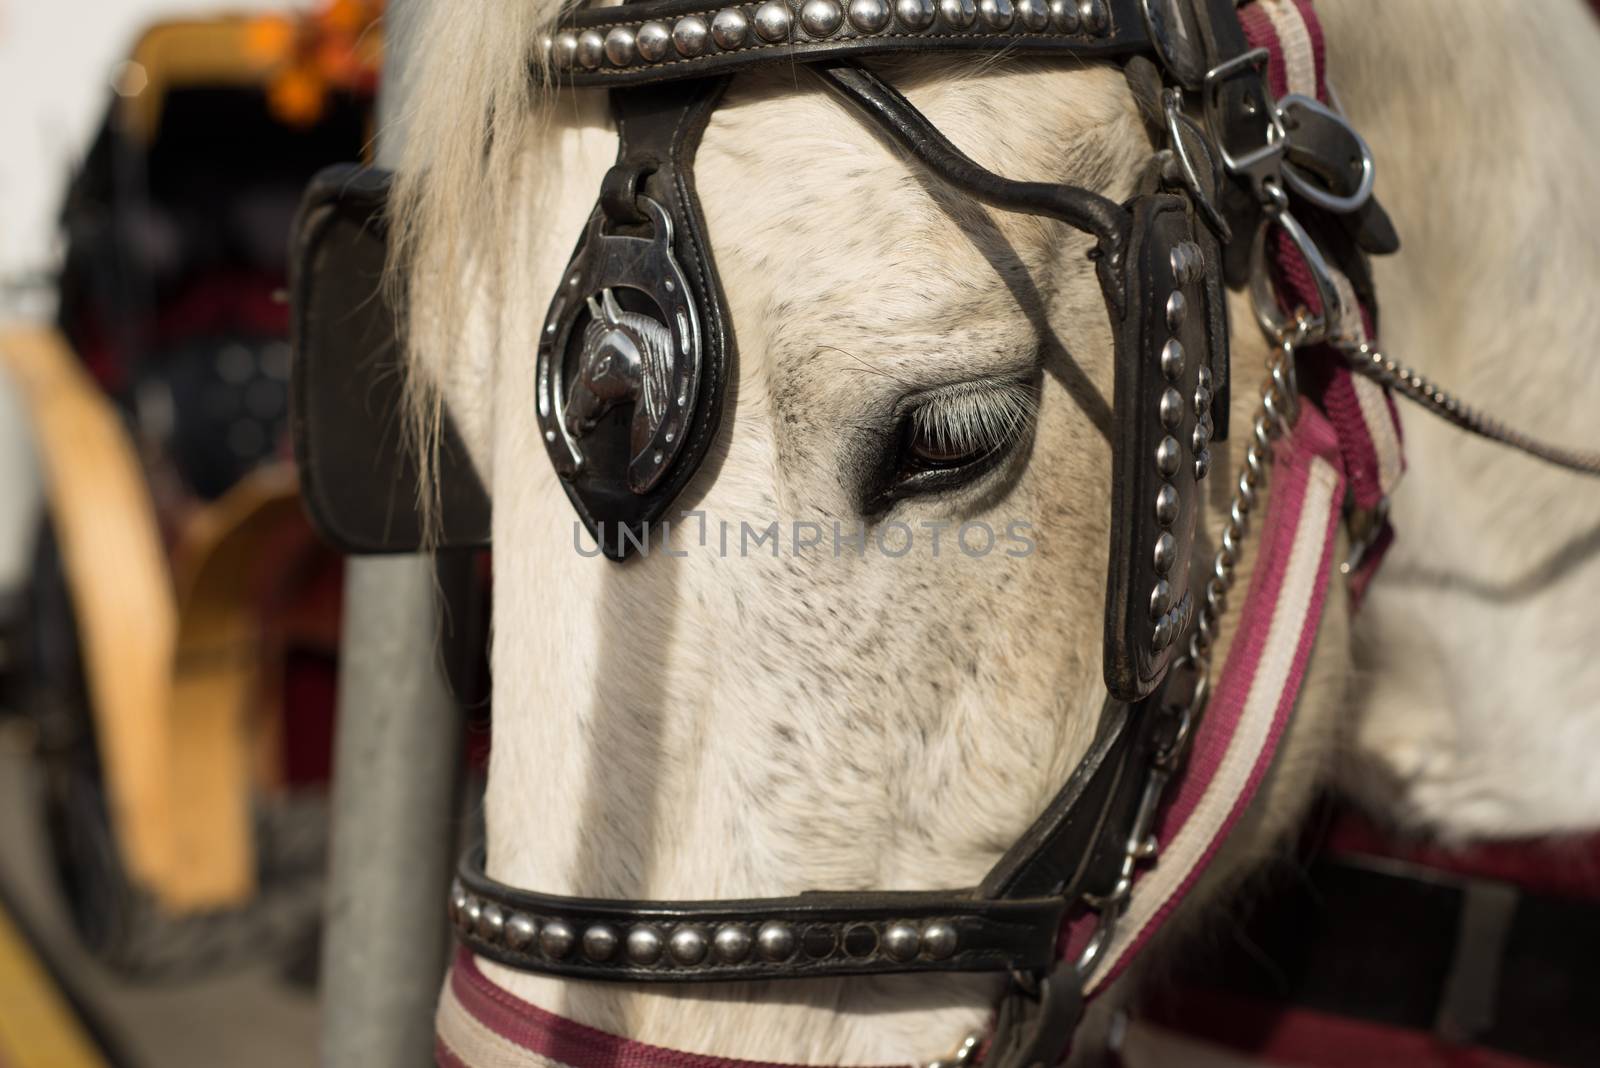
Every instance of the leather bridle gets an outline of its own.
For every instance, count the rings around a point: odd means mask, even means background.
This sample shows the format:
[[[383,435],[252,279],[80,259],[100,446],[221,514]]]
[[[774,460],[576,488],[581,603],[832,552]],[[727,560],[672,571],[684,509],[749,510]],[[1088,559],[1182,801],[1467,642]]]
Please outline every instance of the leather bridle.
[[[710,14],[692,0],[652,0],[576,12],[546,46],[550,75],[563,85],[609,88],[621,148],[539,334],[538,424],[573,506],[608,556],[622,560],[692,478],[718,427],[735,342],[694,186],[694,149],[733,72],[803,62],[871,127],[949,186],[991,206],[1054,218],[1093,236],[1095,265],[1116,341],[1114,468],[1105,643],[1107,699],[1093,744],[1052,803],[977,886],[957,890],[816,892],[757,900],[649,901],[561,897],[507,886],[488,877],[481,848],[464,858],[449,909],[461,941],[475,953],[515,969],[584,980],[677,983],[956,971],[1011,975],[987,1058],[1001,1068],[1054,1062],[1081,1016],[1084,986],[1111,935],[1163,795],[1203,701],[1203,663],[1184,653],[1198,616],[1190,582],[1197,511],[1212,444],[1226,435],[1229,381],[1224,243],[1257,230],[1263,205],[1282,192],[1288,137],[1264,77],[1263,54],[1249,49],[1230,0],[983,0],[921,0],[734,4]],[[854,63],[869,55],[959,50],[1121,60],[1151,128],[1164,141],[1125,205],[1075,186],[1009,181],[970,161],[882,77]],[[1098,910],[1102,921],[1088,943],[1063,960],[1062,926],[1080,910]],[[631,423],[574,419],[617,392],[633,404]],[[1357,138],[1336,142],[1339,162],[1307,184],[1337,193]],[[632,355],[631,380],[598,384],[597,362],[614,379],[618,352]],[[634,295],[630,321],[615,302],[624,291]],[[1352,210],[1374,211],[1366,188]],[[1327,154],[1297,145],[1312,162]]]

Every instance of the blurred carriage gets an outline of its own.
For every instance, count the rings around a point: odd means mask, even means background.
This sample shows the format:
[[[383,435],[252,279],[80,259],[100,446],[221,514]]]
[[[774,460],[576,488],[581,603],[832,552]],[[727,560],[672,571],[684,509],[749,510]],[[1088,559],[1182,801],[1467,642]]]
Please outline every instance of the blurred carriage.
[[[287,444],[289,367],[287,275],[291,221],[306,180],[325,163],[362,155],[371,138],[382,0],[334,0],[313,14],[176,21],[150,27],[116,71],[107,115],[65,197],[57,330],[14,330],[0,337],[0,357],[27,411],[46,501],[31,584],[8,615],[7,702],[36,726],[52,852],[64,901],[87,946],[124,972],[163,972],[308,944],[320,910],[340,593],[340,563],[303,520]]]

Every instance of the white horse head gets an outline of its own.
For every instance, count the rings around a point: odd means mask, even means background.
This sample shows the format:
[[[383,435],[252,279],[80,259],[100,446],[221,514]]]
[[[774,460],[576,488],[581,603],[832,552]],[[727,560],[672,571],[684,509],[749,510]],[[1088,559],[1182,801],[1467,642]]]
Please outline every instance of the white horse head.
[[[496,586],[493,648],[495,729],[486,805],[491,872],[501,880],[554,893],[661,899],[769,896],[832,888],[914,889],[973,885],[1042,809],[1087,747],[1102,700],[1100,650],[1109,514],[1112,335],[1085,237],[1056,222],[985,209],[943,187],[889,148],[801,69],[739,76],[706,132],[694,169],[737,336],[736,373],[717,443],[682,501],[704,517],[675,525],[673,547],[619,565],[589,554],[533,420],[535,333],[617,145],[600,92],[539,91],[526,72],[558,5],[462,3],[439,3],[424,21],[400,195],[400,234],[412,257],[413,341],[425,424],[443,396],[493,491]],[[710,992],[567,984],[490,967],[497,981],[528,1000],[587,1024],[677,1049],[791,1063],[883,1064],[941,1056],[988,1016],[999,980],[960,976],[812,981]],[[1012,178],[1074,183],[1123,200],[1153,150],[1121,74],[1109,65],[936,59],[896,61],[881,68],[940,129],[980,164]],[[1273,773],[1191,913],[1293,824],[1332,754],[1349,661],[1344,598],[1336,583],[1304,696]],[[1234,302],[1235,426],[1245,427],[1267,348]],[[1379,123],[1382,194],[1421,187],[1425,167]],[[1339,57],[1378,47],[1374,30],[1349,16],[1331,21],[1329,50]],[[1212,530],[1247,441],[1239,433],[1210,483]],[[1341,84],[1353,109],[1388,73],[1362,65]],[[1498,16],[1478,9],[1462,25],[1487,41]],[[776,521],[780,544],[754,541]],[[796,529],[821,540],[797,552]]]

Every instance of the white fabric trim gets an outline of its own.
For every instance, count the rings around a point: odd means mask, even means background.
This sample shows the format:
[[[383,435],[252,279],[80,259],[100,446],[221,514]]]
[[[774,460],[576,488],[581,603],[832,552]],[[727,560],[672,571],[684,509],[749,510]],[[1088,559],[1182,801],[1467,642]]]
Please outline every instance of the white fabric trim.
[[[1282,52],[1288,92],[1315,98],[1317,94],[1315,58],[1309,34],[1298,8],[1289,0],[1260,0],[1263,9],[1272,23]]]
[[[1404,470],[1402,447],[1394,417],[1384,395],[1383,389],[1375,382],[1361,375],[1352,374],[1351,380],[1376,457],[1380,489],[1385,496],[1393,492]],[[1359,306],[1352,284],[1339,270],[1330,267],[1330,273],[1343,307],[1351,310],[1343,327],[1345,332],[1357,342],[1369,341],[1360,314],[1356,310]]]

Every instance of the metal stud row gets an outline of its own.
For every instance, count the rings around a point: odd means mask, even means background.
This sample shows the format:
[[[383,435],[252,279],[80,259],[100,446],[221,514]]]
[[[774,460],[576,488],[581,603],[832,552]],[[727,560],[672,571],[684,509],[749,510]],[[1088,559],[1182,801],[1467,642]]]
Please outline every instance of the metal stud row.
[[[1152,460],[1161,480],[1154,502],[1155,521],[1163,528],[1153,549],[1152,564],[1158,577],[1150,593],[1149,616],[1154,625],[1151,642],[1153,653],[1163,653],[1183,631],[1193,600],[1186,591],[1177,606],[1173,606],[1173,591],[1169,576],[1177,560],[1177,541],[1169,530],[1180,516],[1180,497],[1172,482],[1183,465],[1183,448],[1176,436],[1186,415],[1185,399],[1176,387],[1187,370],[1187,355],[1178,334],[1188,315],[1187,299],[1180,288],[1202,280],[1205,269],[1203,251],[1195,242],[1183,242],[1170,249],[1169,262],[1176,288],[1168,293],[1164,306],[1164,319],[1169,335],[1158,354],[1161,373],[1169,384],[1160,395],[1157,414],[1165,434],[1157,444]],[[1197,387],[1192,398],[1197,418],[1191,441],[1196,479],[1204,478],[1211,459],[1207,447],[1212,429],[1209,407],[1211,399],[1211,375],[1208,367],[1202,366],[1197,371]]]
[[[757,926],[735,923],[720,924],[712,931],[695,924],[678,925],[665,932],[659,925],[635,924],[624,933],[609,924],[591,924],[579,936],[571,924],[559,919],[543,920],[478,899],[458,884],[451,890],[450,909],[451,920],[462,932],[521,953],[539,952],[553,960],[566,960],[578,953],[592,963],[608,963],[623,955],[631,965],[648,967],[664,962],[674,966],[693,967],[709,962],[717,964],[742,964],[754,955],[771,964],[786,961],[799,952],[812,959],[824,959],[842,949],[848,957],[865,958],[880,954],[902,964],[924,957],[935,962],[949,959],[957,950],[959,938],[955,926],[940,920],[921,926],[905,921],[891,922],[880,931],[875,924],[859,923],[842,928],[828,924],[798,925],[772,920]]]
[[[786,0],[767,0],[751,9],[740,6],[724,7],[710,16],[688,15],[669,23],[659,20],[601,30],[562,31],[545,43],[548,59],[556,70],[596,70],[607,64],[620,69],[669,59],[669,44],[677,58],[692,59],[708,54],[710,42],[723,51],[788,43],[793,38],[796,21],[808,41],[827,40],[847,25],[854,37],[925,32],[937,27],[947,32],[971,30],[981,21],[984,31],[1046,32],[1106,36],[1111,30],[1107,0],[895,0],[809,0],[792,7]]]

